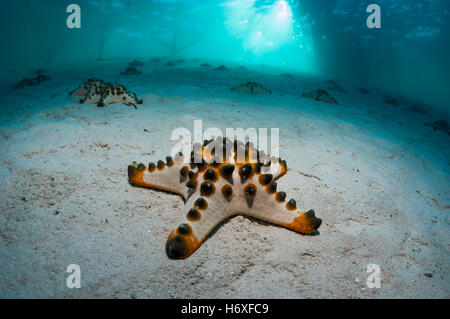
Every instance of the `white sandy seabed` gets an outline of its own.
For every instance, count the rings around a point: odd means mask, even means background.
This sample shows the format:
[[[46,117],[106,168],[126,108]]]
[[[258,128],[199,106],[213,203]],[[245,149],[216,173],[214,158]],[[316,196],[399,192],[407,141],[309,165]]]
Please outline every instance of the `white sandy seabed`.
[[[233,67],[226,71],[199,67],[200,61],[189,61],[173,67],[146,59],[142,75],[120,76],[128,61],[112,61],[48,71],[52,79],[35,87],[10,90],[10,86],[21,78],[18,73],[11,76],[2,92],[0,123],[0,297],[189,298],[374,298],[423,297],[449,298],[449,226],[450,194],[449,189],[450,137],[423,124],[440,119],[434,111],[421,108],[403,98],[397,107],[382,103],[385,93],[374,89],[365,94],[345,85],[346,93],[327,91],[339,101],[338,106],[300,97],[301,93],[326,87],[324,80],[302,75],[283,76],[274,69],[265,73]],[[176,142],[169,139],[174,128],[183,127],[193,130],[194,120],[203,120],[203,127],[280,128],[280,156],[287,160],[289,171],[278,183],[278,188],[296,200],[300,210],[314,209],[323,222],[318,236],[307,236],[251,218],[237,216],[221,224],[194,254],[186,260],[169,260],[165,252],[165,242],[171,230],[176,227],[184,204],[179,196],[130,186],[126,167],[133,161],[146,163],[166,158]],[[145,100],[138,110],[121,104],[98,108],[94,105],[82,105],[67,94],[90,76],[122,83]],[[233,87],[249,80],[258,82],[273,91],[272,95],[255,96],[229,90]],[[66,285],[66,266],[77,263],[81,269],[81,289],[69,289]],[[381,271],[381,287],[371,289],[366,286],[368,264],[378,264]]]

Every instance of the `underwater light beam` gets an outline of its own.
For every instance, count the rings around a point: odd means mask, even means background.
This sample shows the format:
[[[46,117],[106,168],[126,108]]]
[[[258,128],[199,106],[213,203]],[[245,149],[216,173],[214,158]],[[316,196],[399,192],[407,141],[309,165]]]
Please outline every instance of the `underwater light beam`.
[[[258,21],[253,26],[256,31],[251,31],[247,39],[246,43],[249,49],[255,53],[261,54],[266,52],[275,50],[281,46],[289,43],[292,41],[293,27],[292,11],[288,3],[284,0],[274,2],[270,9],[263,13],[257,12],[256,10],[254,21]]]
[[[276,18],[276,22],[277,24],[286,23],[292,23],[292,12],[290,7],[286,1],[282,0],[283,1],[279,1],[275,4]]]
[[[244,59],[250,63],[261,63],[282,66],[289,65],[296,69],[311,71],[315,69],[315,60],[312,40],[310,34],[311,25],[308,20],[308,15],[301,16],[298,1],[286,0],[226,0],[223,4],[225,18],[225,25],[230,35],[240,42],[243,51],[240,60]]]

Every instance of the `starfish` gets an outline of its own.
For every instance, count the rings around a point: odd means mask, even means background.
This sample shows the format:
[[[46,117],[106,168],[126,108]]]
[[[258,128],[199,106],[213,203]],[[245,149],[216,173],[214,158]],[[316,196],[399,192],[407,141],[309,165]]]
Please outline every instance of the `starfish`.
[[[326,103],[337,104],[338,104],[337,100],[334,97],[330,96],[328,92],[322,89],[318,89],[318,90],[310,92],[306,92],[302,93],[302,97],[313,99],[317,101],[321,101]]]
[[[70,96],[81,96],[84,98],[79,100],[80,103],[85,104],[97,104],[98,107],[103,107],[106,105],[116,103],[122,103],[126,105],[133,106],[136,110],[137,108],[136,104],[142,104],[143,100],[139,100],[135,94],[127,90],[123,85],[115,84],[98,79],[91,78],[84,82],[75,90],[69,93]]]
[[[156,163],[151,163],[147,166],[134,162],[128,166],[128,173],[130,184],[167,191],[180,195],[185,201],[182,219],[170,234],[166,243],[166,253],[170,258],[183,259],[191,255],[199,247],[209,234],[219,223],[232,216],[242,214],[283,226],[300,233],[307,234],[314,234],[321,225],[321,219],[316,218],[314,210],[300,212],[297,208],[296,202],[293,198],[286,202],[286,193],[282,191],[277,191],[277,180],[287,172],[287,166],[286,161],[265,155],[263,151],[256,150],[251,143],[244,144],[239,141],[220,137],[214,140],[205,141],[203,146],[197,143],[191,153],[190,158],[185,158],[182,153],[178,153],[174,158],[168,156],[164,163],[161,159]]]
[[[272,91],[269,90],[265,88],[260,84],[255,82],[248,82],[232,88],[229,90],[234,91],[239,91],[244,93],[253,94],[263,94],[267,93],[272,94]]]
[[[144,66],[144,63],[141,62],[137,60],[133,60],[135,61],[129,62],[128,66],[131,67],[140,67]]]
[[[143,73],[137,69],[136,68],[136,67],[129,66],[126,70],[120,73],[122,75],[139,75]]]
[[[40,84],[45,81],[51,80],[51,78],[43,74],[38,74],[36,77],[32,78],[25,78],[20,81],[13,86],[14,89],[27,87],[28,86],[35,86]]]

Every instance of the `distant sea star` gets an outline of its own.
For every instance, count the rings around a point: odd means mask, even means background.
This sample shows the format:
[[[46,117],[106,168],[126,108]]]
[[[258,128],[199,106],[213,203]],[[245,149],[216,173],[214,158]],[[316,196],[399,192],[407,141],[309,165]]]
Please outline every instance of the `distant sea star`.
[[[179,259],[188,257],[198,248],[212,230],[221,222],[231,216],[241,214],[250,216],[283,226],[304,234],[312,234],[320,227],[322,220],[316,217],[313,209],[305,213],[298,211],[294,199],[285,202],[286,192],[277,192],[277,180],[286,173],[287,169],[286,161],[279,161],[275,158],[267,156],[261,151],[254,149],[251,144],[234,141],[220,137],[215,140],[205,141],[204,146],[196,145],[191,153],[190,163],[184,163],[184,157],[180,152],[175,158],[167,157],[166,162],[158,161],[156,165],[152,162],[147,167],[141,163],[128,166],[128,174],[130,182],[136,185],[168,191],[181,195],[185,200],[185,206],[182,219],[178,227],[171,232],[166,244],[166,252],[169,257]]]
[[[104,80],[91,78],[84,82],[75,90],[69,93],[70,96],[82,96],[83,98],[78,102],[85,104],[97,104],[98,107],[103,107],[106,105],[116,103],[122,103],[126,105],[133,106],[136,110],[137,108],[136,104],[141,104],[144,102],[138,99],[135,94],[127,90],[124,86],[103,81]]]

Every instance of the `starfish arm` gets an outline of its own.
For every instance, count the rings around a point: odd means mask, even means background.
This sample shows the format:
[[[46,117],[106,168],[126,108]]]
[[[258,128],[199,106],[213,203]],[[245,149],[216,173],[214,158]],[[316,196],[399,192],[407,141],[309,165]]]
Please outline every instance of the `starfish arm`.
[[[71,96],[81,96],[85,97],[88,93],[86,89],[85,89],[83,85],[80,85],[78,88],[73,91],[72,91],[68,94]]]
[[[115,97],[110,93],[112,92],[108,90],[104,93],[103,93],[98,101],[97,105],[101,107],[102,106],[103,106],[115,103],[116,102]]]
[[[288,228],[300,233],[307,234],[312,234],[320,227],[322,220],[316,217],[313,209],[306,212],[302,212],[297,209],[295,201],[292,199],[286,202],[285,199],[286,194],[283,192],[277,192],[270,188],[275,184],[270,184],[266,186],[258,185],[256,181],[249,181],[247,185],[253,184],[256,190],[255,196],[250,199],[244,196],[238,197],[233,201],[233,214],[241,214],[246,215]]]
[[[259,163],[261,164],[260,169],[260,173],[266,174],[270,174],[273,176],[273,180],[277,180],[287,173],[287,163],[286,161],[276,157],[271,157],[267,155],[262,151],[258,151],[258,150],[254,148],[253,144],[247,143],[245,147],[245,163],[249,162],[253,164],[253,169],[255,169],[255,164]]]
[[[287,173],[287,164],[285,160],[278,159],[274,158],[270,158],[267,163],[266,165],[261,168],[261,173],[268,174],[272,174],[273,178],[273,180],[276,180],[280,178]]]
[[[183,212],[183,216],[176,229],[172,230],[166,243],[166,253],[170,258],[179,259],[184,259],[191,255],[202,243],[206,239],[208,235],[218,224],[232,215],[229,203],[225,200],[221,194],[216,193],[206,196],[202,196],[199,191],[190,196],[187,201]]]
[[[257,164],[238,164],[233,174],[233,179],[232,213],[248,215],[260,219],[289,228],[295,231],[306,234],[312,234],[321,226],[321,219],[315,217],[314,209],[307,212],[301,212],[297,210],[296,202],[292,199],[286,202],[286,192],[277,192],[277,184],[275,180],[286,174],[287,166],[286,162],[276,158],[262,158],[263,167]]]
[[[100,96],[97,94],[87,94],[84,99],[80,99],[80,103],[83,104],[95,104],[100,100]]]
[[[110,92],[112,91],[106,91],[102,96],[99,101],[98,100],[99,105],[107,105],[121,102],[126,105],[132,106],[137,109],[137,106],[131,102],[138,103],[137,98],[136,100],[132,100],[132,98],[128,93],[124,92],[121,94],[116,93],[115,95]]]
[[[156,189],[167,191],[181,195],[185,199],[187,198],[189,189],[186,185],[188,170],[189,172],[189,164],[185,164],[183,161],[183,155],[177,155],[174,161],[171,157],[166,157],[166,162],[160,161],[156,164],[150,163],[147,168],[143,163],[137,165],[134,163],[128,166],[128,174],[130,182],[135,185]]]

